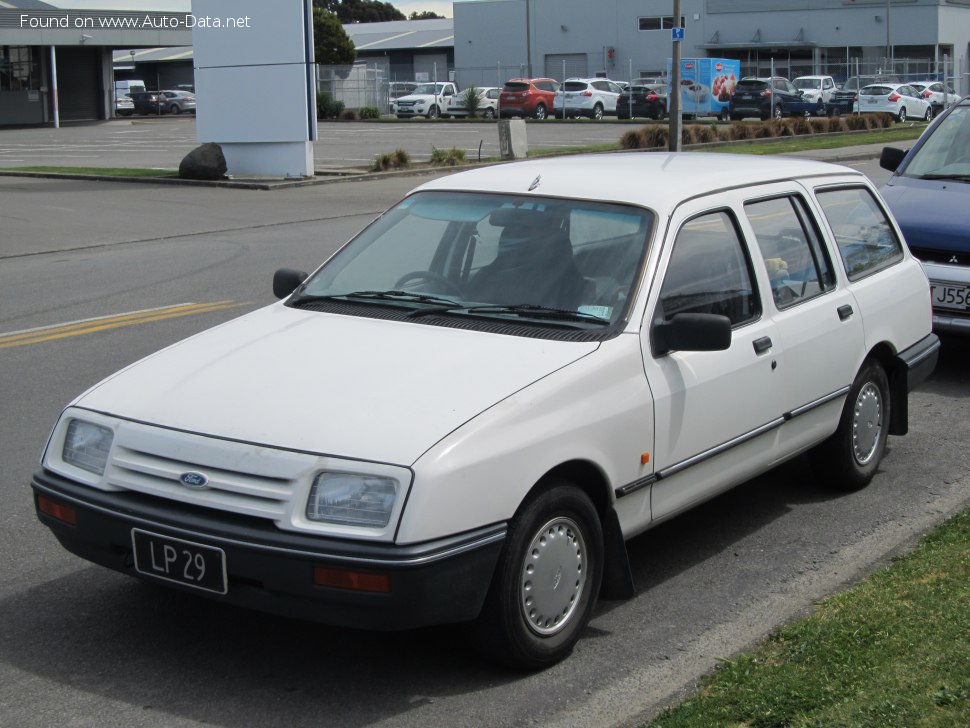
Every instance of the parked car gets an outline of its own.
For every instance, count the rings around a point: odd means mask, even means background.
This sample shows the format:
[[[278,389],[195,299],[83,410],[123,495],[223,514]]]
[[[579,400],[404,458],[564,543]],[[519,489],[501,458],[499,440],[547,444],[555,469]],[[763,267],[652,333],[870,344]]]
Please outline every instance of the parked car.
[[[825,75],[803,76],[795,78],[791,83],[801,92],[804,101],[812,103],[820,110],[819,115],[824,115],[827,105],[831,100],[836,90],[836,85],[833,77]]]
[[[390,630],[473,620],[479,644],[515,666],[540,669],[565,657],[583,632],[601,595],[616,599],[636,593],[625,540],[802,453],[810,453],[824,484],[843,489],[864,488],[879,469],[889,436],[907,432],[907,392],[932,371],[940,344],[931,330],[930,287],[871,182],[857,170],[806,160],[714,154],[616,154],[533,160],[462,172],[428,181],[369,225],[310,276],[298,270],[277,270],[273,290],[282,300],[168,347],[102,381],[71,402],[55,424],[32,484],[38,517],[66,548],[90,561],[148,581],[218,601],[350,627]]]
[[[911,150],[884,149],[880,164],[894,173],[881,191],[897,220],[914,255],[921,261],[932,287],[933,323],[935,331],[970,336],[970,99],[963,99],[944,112],[926,129]]]
[[[115,100],[115,116],[131,116],[134,112],[134,103],[129,95],[123,95],[121,96],[117,96]]]
[[[899,122],[903,122],[910,118],[922,118],[928,121],[933,118],[932,106],[929,101],[923,98],[921,94],[907,84],[875,84],[861,88],[856,101],[853,110],[860,113],[884,112],[893,114]]]
[[[800,93],[791,82],[782,77],[762,78],[747,77],[737,82],[729,106],[729,115],[732,120],[753,116],[757,116],[763,120],[771,118],[779,119],[786,115],[804,114],[803,99]]]
[[[617,116],[621,119],[626,119],[640,117],[645,117],[653,119],[662,119],[667,114],[667,86],[656,84],[654,85],[634,85],[620,94],[617,101]]]
[[[843,85],[839,86],[833,94],[828,106],[829,114],[835,116],[852,112],[859,92],[863,87],[878,83],[900,83],[900,79],[892,75],[884,74],[870,75],[849,77]]]
[[[617,115],[617,101],[623,90],[614,82],[604,78],[571,78],[565,80],[556,93],[554,101],[554,107],[557,114],[575,117],[584,116],[595,119],[600,119],[606,115]]]
[[[478,102],[477,115],[490,119],[496,116],[501,88],[493,87],[474,87]],[[447,109],[447,115],[455,117],[463,117],[468,116],[469,112],[467,103],[466,94],[472,87],[454,96]]]
[[[132,100],[134,109],[134,113],[141,115],[149,115],[147,114],[159,115],[167,112],[167,99],[155,91],[130,92],[128,95]]]
[[[194,94],[183,90],[164,90],[157,93],[159,96],[165,99],[166,105],[165,110],[172,115],[177,115],[183,112],[195,114],[196,110],[196,98]]]
[[[398,118],[413,118],[419,116],[423,116],[429,119],[434,119],[443,115],[448,107],[459,92],[458,87],[453,82],[439,82],[433,83],[420,84],[409,94],[391,101],[392,111]]]
[[[537,119],[545,119],[553,108],[556,95],[560,85],[558,81],[548,78],[539,78],[531,79],[521,78],[509,80],[505,83],[499,99],[499,112],[502,117],[518,116],[523,117],[533,117]]]
[[[954,92],[952,88],[942,82],[930,80],[928,81],[914,82],[910,82],[909,85],[931,103],[934,116],[940,113],[948,106],[961,100],[961,97]]]

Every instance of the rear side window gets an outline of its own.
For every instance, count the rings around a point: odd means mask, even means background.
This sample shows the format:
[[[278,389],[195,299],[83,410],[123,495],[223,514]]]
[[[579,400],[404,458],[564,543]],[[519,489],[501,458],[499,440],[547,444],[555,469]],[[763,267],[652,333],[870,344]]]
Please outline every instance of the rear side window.
[[[902,247],[886,215],[870,191],[866,188],[854,187],[838,189],[817,190],[816,195],[836,239],[846,272],[849,280],[856,280],[896,263],[903,258]]]
[[[761,313],[760,301],[754,284],[749,260],[732,216],[724,211],[699,216],[685,223],[678,233],[662,287],[656,320],[669,320],[677,313],[702,313],[726,315],[735,327],[758,318]]]
[[[792,196],[754,202],[745,204],[745,211],[756,237],[771,284],[772,295],[777,308],[784,309],[816,296],[834,286],[834,277],[830,262],[820,241],[816,227],[804,203],[800,198]]]

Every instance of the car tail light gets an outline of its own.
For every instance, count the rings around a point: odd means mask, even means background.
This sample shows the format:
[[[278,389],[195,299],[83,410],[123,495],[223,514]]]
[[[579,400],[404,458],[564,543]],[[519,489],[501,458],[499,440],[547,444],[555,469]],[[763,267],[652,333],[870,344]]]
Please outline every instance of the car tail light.
[[[581,92],[580,96],[581,95],[585,97],[590,97],[592,96],[592,92],[588,90]]]
[[[772,90],[770,89],[766,89],[762,91],[760,95],[763,97],[768,97],[772,96]]]
[[[647,101],[655,101],[659,99],[659,96],[655,94],[652,93],[645,97]]]
[[[888,101],[893,102],[897,102],[900,98],[900,96],[894,92],[888,96]]]
[[[926,89],[922,94],[924,98],[929,98],[932,96],[932,92],[928,89]]]

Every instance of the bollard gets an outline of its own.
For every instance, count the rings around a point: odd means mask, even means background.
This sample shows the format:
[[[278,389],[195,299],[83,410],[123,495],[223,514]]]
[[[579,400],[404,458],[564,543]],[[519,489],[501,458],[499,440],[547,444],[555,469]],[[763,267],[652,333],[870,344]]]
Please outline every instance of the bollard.
[[[498,125],[500,153],[503,160],[526,158],[528,149],[526,126],[524,119],[512,119],[510,120],[499,120]]]

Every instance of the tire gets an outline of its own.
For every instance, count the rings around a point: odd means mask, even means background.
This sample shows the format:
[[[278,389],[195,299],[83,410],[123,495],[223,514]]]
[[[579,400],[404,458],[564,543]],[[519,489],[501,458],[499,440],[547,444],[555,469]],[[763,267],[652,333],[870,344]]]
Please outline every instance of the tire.
[[[598,120],[602,119],[604,114],[604,110],[601,104],[598,103],[594,105],[592,113],[592,118]]]
[[[931,122],[934,117],[934,114],[932,106],[927,109],[927,110],[924,117],[927,122]]]
[[[484,118],[491,119],[495,117],[495,111],[492,107],[487,107],[483,113]]]
[[[479,646],[490,657],[515,668],[540,669],[554,664],[569,655],[589,621],[596,602],[602,580],[604,551],[602,525],[593,503],[583,491],[566,481],[556,481],[550,487],[522,505],[511,522],[482,613],[475,625]]]
[[[439,117],[440,113],[439,109],[437,105],[432,105],[429,109],[427,115],[427,119],[436,119]]]
[[[780,104],[773,107],[772,117],[776,120],[781,120],[783,117],[783,112],[782,107]]]
[[[173,115],[179,115],[181,112],[181,107],[177,104],[171,104],[169,108],[169,113]]]
[[[852,491],[861,489],[868,485],[878,468],[885,451],[890,419],[889,383],[886,374],[879,362],[867,361],[856,377],[847,396],[837,431],[812,451],[812,464],[817,474],[830,486],[842,490]]]
[[[547,108],[543,103],[539,103],[536,107],[534,114],[534,118],[541,120],[545,119],[547,115]]]
[[[905,122],[907,118],[906,108],[904,106],[900,108],[897,114],[897,119],[899,123]]]

